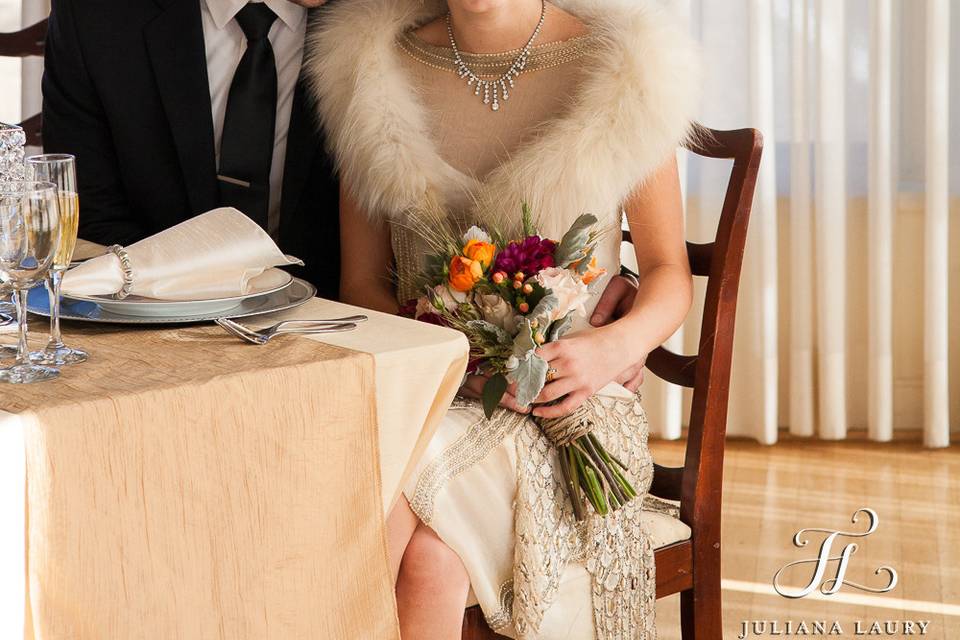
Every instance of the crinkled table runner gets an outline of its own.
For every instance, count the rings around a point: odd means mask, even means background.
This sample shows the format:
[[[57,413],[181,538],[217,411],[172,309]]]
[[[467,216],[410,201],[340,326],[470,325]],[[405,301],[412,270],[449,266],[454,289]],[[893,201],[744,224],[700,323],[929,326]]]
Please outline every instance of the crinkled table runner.
[[[144,331],[71,327],[69,339],[93,354],[90,363],[68,369],[58,382],[0,389],[0,410],[17,416],[26,453],[28,570],[25,635],[46,640],[204,639],[398,639],[384,537],[373,356],[304,339],[285,338],[265,347],[246,346],[213,326]]]

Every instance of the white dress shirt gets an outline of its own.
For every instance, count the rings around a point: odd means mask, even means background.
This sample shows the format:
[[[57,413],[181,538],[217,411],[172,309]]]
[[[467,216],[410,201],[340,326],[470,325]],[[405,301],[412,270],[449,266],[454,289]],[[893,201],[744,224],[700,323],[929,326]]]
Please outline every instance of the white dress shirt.
[[[280,206],[288,133],[295,89],[301,69],[308,10],[287,0],[263,0],[278,16],[269,33],[277,65],[278,92],[274,153],[271,166],[268,229],[270,235],[276,239],[279,231]],[[235,71],[246,49],[246,37],[234,17],[247,4],[249,0],[200,0],[202,8],[202,19],[218,168],[223,127],[229,92]]]

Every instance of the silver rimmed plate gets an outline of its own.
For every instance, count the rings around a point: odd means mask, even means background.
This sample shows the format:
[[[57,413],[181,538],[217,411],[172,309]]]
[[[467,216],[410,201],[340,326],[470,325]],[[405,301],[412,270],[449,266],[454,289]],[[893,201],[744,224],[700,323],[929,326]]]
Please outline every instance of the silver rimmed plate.
[[[294,277],[281,269],[270,269],[250,283],[252,291],[245,295],[201,300],[189,300],[179,301],[154,299],[137,296],[130,296],[120,301],[110,296],[65,296],[65,299],[74,302],[89,302],[97,304],[101,309],[112,314],[150,318],[176,318],[203,315],[220,315],[240,305],[243,301],[278,292],[290,286]]]
[[[243,300],[232,307],[221,312],[190,314],[176,317],[168,316],[140,317],[127,314],[119,314],[106,310],[99,303],[87,301],[79,301],[63,298],[61,306],[61,319],[112,324],[132,324],[147,325],[180,324],[208,322],[220,317],[241,318],[278,312],[294,308],[304,304],[316,295],[316,288],[306,281],[294,278],[290,285],[283,289]],[[48,295],[44,287],[38,287],[30,291],[28,298],[28,310],[37,315],[49,317]]]

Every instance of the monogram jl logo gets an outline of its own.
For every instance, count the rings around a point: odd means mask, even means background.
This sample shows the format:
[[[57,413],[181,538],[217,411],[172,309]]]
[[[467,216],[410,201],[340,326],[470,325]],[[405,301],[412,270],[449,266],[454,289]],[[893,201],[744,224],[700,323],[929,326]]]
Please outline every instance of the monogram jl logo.
[[[805,597],[818,588],[825,595],[833,595],[845,584],[860,590],[875,593],[887,593],[896,586],[898,579],[897,571],[888,566],[882,566],[875,570],[875,574],[888,573],[889,581],[885,587],[879,588],[870,587],[844,580],[850,558],[858,549],[857,543],[848,543],[837,556],[831,556],[832,546],[839,537],[864,538],[876,531],[879,523],[879,515],[870,508],[860,508],[853,514],[852,523],[857,524],[859,514],[863,513],[868,516],[870,523],[866,531],[861,533],[839,531],[817,528],[805,528],[798,531],[793,538],[793,544],[799,548],[805,547],[809,541],[802,536],[810,532],[817,532],[827,534],[821,545],[817,558],[792,562],[781,568],[774,576],[773,585],[777,593],[784,597],[796,599]],[[807,586],[799,590],[791,590],[779,583],[781,575],[792,566],[815,563],[815,570]],[[833,561],[839,561],[835,576],[824,580],[829,564]]]

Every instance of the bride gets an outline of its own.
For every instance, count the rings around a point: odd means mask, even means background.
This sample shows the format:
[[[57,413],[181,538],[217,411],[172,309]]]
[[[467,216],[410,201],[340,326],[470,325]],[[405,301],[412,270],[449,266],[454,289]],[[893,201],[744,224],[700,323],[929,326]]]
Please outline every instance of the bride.
[[[454,224],[504,227],[519,220],[520,204],[529,202],[547,236],[556,238],[582,213],[591,212],[615,232],[625,212],[634,240],[640,278],[634,301],[622,318],[596,329],[584,321],[567,338],[540,348],[555,375],[532,407],[520,407],[508,393],[495,417],[487,421],[475,399],[484,381],[470,376],[387,520],[402,636],[418,640],[460,638],[464,607],[479,603],[491,628],[513,638],[655,638],[653,551],[658,534],[639,498],[609,516],[577,524],[553,468],[555,455],[528,414],[553,418],[570,412],[592,396],[600,396],[597,436],[629,465],[638,494],[645,495],[653,475],[645,417],[637,396],[618,384],[680,325],[691,304],[691,277],[687,261],[675,149],[690,132],[698,85],[696,50],[655,0],[350,0],[330,6],[310,31],[306,69],[341,176],[342,297],[345,302],[390,312],[420,293],[407,287],[426,252],[412,226],[417,212],[439,205]],[[620,271],[620,233],[607,233],[596,254],[608,274]]]

